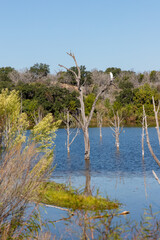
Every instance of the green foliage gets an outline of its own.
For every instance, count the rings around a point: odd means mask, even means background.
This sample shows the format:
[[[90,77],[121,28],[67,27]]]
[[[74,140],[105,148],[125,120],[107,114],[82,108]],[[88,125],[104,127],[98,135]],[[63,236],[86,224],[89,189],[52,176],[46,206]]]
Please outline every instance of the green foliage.
[[[138,82],[141,83],[142,82],[144,78],[144,74],[140,74],[142,73],[138,74],[137,78],[138,76]]]
[[[14,85],[11,80],[9,76],[9,72],[10,74],[14,69],[15,68],[7,67],[3,67],[1,68],[0,69],[0,91],[5,88],[8,88],[10,90],[14,88]]]
[[[138,112],[137,111],[138,116],[141,112],[142,114],[142,108],[143,104],[145,106],[145,110],[148,116],[149,115],[153,115],[153,109],[152,100],[152,96],[154,96],[156,104],[157,102],[158,104],[158,100],[159,96],[156,89],[150,87],[149,84],[145,84],[139,88],[134,90],[134,98],[133,100]]]
[[[81,65],[80,68],[81,74],[80,85],[84,85],[83,84],[87,85],[91,85],[92,81],[91,72],[87,71],[86,72],[86,67]],[[75,85],[77,85],[74,74],[72,72],[68,71],[67,70],[67,74],[71,77],[71,81],[70,84]],[[74,66],[70,68],[71,70],[78,74],[78,72],[77,67]]]
[[[27,112],[30,116],[33,114],[32,110],[36,108],[37,107],[42,106],[45,114],[49,112],[52,113],[57,119],[59,116],[60,112],[64,111],[64,109],[68,109],[72,111],[76,111],[76,110],[79,106],[79,102],[77,99],[77,92],[73,91],[74,92],[69,92],[67,89],[58,87],[59,86],[52,86],[48,87],[44,84],[39,83],[35,83],[29,84],[19,83],[16,87],[17,90],[22,93],[23,101],[23,110]],[[29,104],[29,106],[26,105]],[[29,113],[30,110],[31,112]]]
[[[35,112],[38,108],[38,101],[36,99],[30,100],[32,99],[24,99],[22,103],[23,105],[23,111],[28,114],[29,119],[33,121],[33,116],[34,110]]]
[[[28,126],[27,116],[25,113],[21,113],[21,104],[19,96],[19,92],[14,90],[10,92],[5,88],[0,95],[0,110],[1,132],[1,141],[5,146],[1,156],[0,173],[0,205],[1,209],[0,220],[0,238],[5,239],[28,239],[32,236],[38,237],[40,224],[39,219],[35,218],[35,215],[29,215],[28,213],[29,209],[27,209],[27,218],[26,215],[26,207],[29,202],[33,200],[33,195],[36,199],[36,191],[41,182],[45,182],[48,178],[52,166],[55,134],[55,132],[60,122],[53,123],[53,118],[52,114],[48,114],[41,122],[34,127],[31,134],[26,137],[25,131]]]
[[[35,166],[32,171],[32,174],[38,172],[37,170],[41,169],[40,174],[50,167],[53,161],[54,142],[56,135],[56,133],[55,133],[57,129],[61,123],[61,121],[53,122],[53,117],[51,113],[49,113],[35,126],[34,127],[32,131],[31,129],[32,139],[37,145],[37,148],[38,152],[45,154],[43,156]]]
[[[3,67],[1,68],[0,69],[0,81],[9,82],[11,82],[11,79],[9,77],[9,73],[10,73],[15,69],[11,67]]]
[[[87,95],[84,100],[85,108],[85,115],[88,116],[91,110],[93,103],[95,99],[95,95],[92,93],[88,95]]]
[[[154,70],[150,72],[150,81],[152,82],[156,82],[157,80],[156,71]]]
[[[114,77],[116,77],[121,73],[121,69],[119,68],[114,67],[110,67],[106,69],[105,72],[106,73],[112,72]]]
[[[34,127],[31,131],[33,137],[32,137],[35,142],[39,144],[38,149],[43,150],[46,152],[50,151],[53,147],[54,140],[56,136],[55,132],[60,123],[60,121],[59,121],[55,123],[53,121],[53,117],[51,113],[49,113],[36,125]]]
[[[0,114],[1,132],[1,136],[2,146],[7,148],[12,146],[12,145],[17,143],[20,140],[24,140],[24,132],[27,128],[29,124],[27,120],[27,117],[25,113],[21,113],[21,105],[19,96],[19,92],[14,90],[10,92],[9,93],[8,89],[4,89],[0,95]]]
[[[114,107],[116,105],[125,106],[127,104],[133,103],[134,93],[134,91],[133,90],[129,88],[126,88],[124,89],[120,92],[118,96],[116,96],[116,102],[118,103],[114,103]]]
[[[107,98],[106,97],[105,102],[104,104],[107,109],[110,109],[111,108],[111,104],[109,99]]]
[[[103,198],[100,196],[92,197],[94,196],[86,196],[82,194],[80,194],[76,191],[72,189],[70,189],[63,184],[58,184],[54,182],[48,182],[41,185],[39,192],[39,200],[43,203],[49,204],[72,209],[73,210],[79,209],[95,211],[97,210],[116,209],[119,207],[119,204],[108,200],[108,199]]]
[[[35,64],[31,67],[30,67],[29,71],[32,73],[35,78],[42,77],[43,77],[47,76],[50,72],[49,65],[41,63],[39,64],[37,63]]]
[[[119,83],[119,88],[124,89],[122,90],[128,89],[132,89],[133,88],[133,84],[127,79],[128,80],[121,80]]]
[[[116,100],[113,105],[114,112],[121,109],[124,120],[125,119],[129,118],[135,121],[136,120],[140,120],[142,116],[143,109],[142,109],[144,104],[145,108],[145,109],[148,116],[152,116],[154,114],[153,111],[152,96],[154,96],[155,102],[157,106],[158,104],[158,100],[160,96],[157,91],[158,90],[149,86],[151,85],[147,84],[144,84],[144,85],[138,88],[133,90],[129,88],[125,89],[122,90],[116,98]]]

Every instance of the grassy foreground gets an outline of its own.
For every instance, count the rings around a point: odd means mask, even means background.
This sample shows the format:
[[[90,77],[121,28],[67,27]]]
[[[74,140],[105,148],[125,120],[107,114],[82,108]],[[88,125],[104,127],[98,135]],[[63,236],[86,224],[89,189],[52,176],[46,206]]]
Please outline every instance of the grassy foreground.
[[[77,193],[74,189],[70,189],[63,184],[59,184],[54,182],[48,182],[42,184],[39,190],[38,197],[40,199],[38,199],[41,203],[53,205],[61,207],[68,208],[74,210],[78,209],[81,210],[94,210],[92,211],[101,210],[106,210],[115,209],[119,207],[119,204],[111,201],[107,199],[100,196],[85,196],[87,195]]]

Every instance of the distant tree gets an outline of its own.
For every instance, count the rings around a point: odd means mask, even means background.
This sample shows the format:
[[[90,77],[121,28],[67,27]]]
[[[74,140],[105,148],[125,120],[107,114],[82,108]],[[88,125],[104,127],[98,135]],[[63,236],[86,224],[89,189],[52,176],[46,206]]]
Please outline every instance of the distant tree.
[[[116,96],[116,102],[118,102],[120,106],[125,106],[127,104],[133,103],[134,93],[135,92],[131,89],[129,88],[125,88],[127,89],[124,89],[120,92],[118,96]]]
[[[0,81],[7,81],[11,82],[11,79],[9,77],[9,72],[10,74],[13,70],[14,72],[14,68],[10,67],[3,67],[1,68],[0,69]]]
[[[93,104],[95,100],[95,95],[92,93],[90,93],[90,94],[85,97],[84,97],[85,111],[85,115],[88,116],[91,110]]]
[[[140,73],[139,75],[138,73],[137,79],[138,77],[138,82],[141,83],[142,82],[144,78],[144,74]]]
[[[158,80],[156,71],[154,70],[150,72],[150,81],[152,82],[156,82]]]
[[[10,67],[4,67],[0,68],[0,91],[5,88],[9,88],[7,89],[12,90],[14,88],[14,84],[11,79],[10,76],[10,75],[14,70],[15,72],[14,68]]]
[[[31,68],[30,66],[29,72],[32,73],[35,78],[41,78],[47,76],[50,72],[50,70],[49,65],[41,63],[39,64],[38,63],[34,64]]]
[[[82,66],[80,66],[81,76],[80,81],[80,85],[90,85],[92,82],[91,72],[87,71],[85,66],[80,65]],[[75,85],[77,85],[73,71],[74,72],[77,74],[78,74],[78,71],[76,67],[74,66],[72,67],[68,70],[67,69],[67,74],[71,77],[70,84]]]
[[[105,71],[105,73],[108,73],[112,72],[114,77],[117,77],[121,72],[121,68],[111,67],[107,68]]]
[[[132,85],[134,84],[130,82],[131,81],[125,80],[126,81],[123,80],[119,82],[119,88],[124,89],[131,89],[135,86]]]

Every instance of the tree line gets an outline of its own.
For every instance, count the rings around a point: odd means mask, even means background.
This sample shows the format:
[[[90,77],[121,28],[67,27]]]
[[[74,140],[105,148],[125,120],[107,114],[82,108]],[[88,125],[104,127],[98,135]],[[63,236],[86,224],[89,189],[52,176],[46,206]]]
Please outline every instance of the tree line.
[[[81,73],[79,85],[83,87],[85,110],[85,115],[88,117],[93,103],[100,88],[105,85],[108,78],[108,73],[113,72],[114,82],[115,86],[112,86],[105,92],[100,97],[96,104],[93,114],[93,119],[96,119],[99,113],[103,111],[103,118],[106,125],[108,123],[107,119],[113,118],[115,112],[119,112],[123,118],[126,124],[131,123],[137,124],[140,123],[142,115],[142,105],[145,106],[146,113],[152,120],[153,114],[154,116],[152,105],[152,97],[153,95],[157,106],[160,93],[160,72],[154,70],[150,72],[136,73],[133,71],[125,71],[115,67],[110,67],[103,71],[99,71],[95,69],[91,71],[87,71],[86,67],[81,65],[79,68]],[[77,98],[79,93],[74,73],[78,74],[76,66],[74,66],[66,70],[61,70],[54,75],[50,73],[50,69],[49,65],[41,63],[37,63],[23,71],[18,71],[11,67],[0,67],[0,92],[5,88],[12,90],[18,90],[22,101],[22,111],[26,113],[29,116],[30,126],[33,126],[37,120],[48,113],[52,113],[55,119],[59,119],[64,111],[69,110],[71,113],[78,114],[80,110],[80,102]]]

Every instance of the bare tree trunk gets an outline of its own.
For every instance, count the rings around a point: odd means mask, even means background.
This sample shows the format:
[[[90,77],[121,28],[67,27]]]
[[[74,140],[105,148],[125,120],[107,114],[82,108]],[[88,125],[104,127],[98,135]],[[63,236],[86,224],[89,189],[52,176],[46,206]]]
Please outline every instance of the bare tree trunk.
[[[145,119],[145,126],[146,138],[149,150],[151,154],[155,160],[158,165],[159,167],[160,165],[160,161],[159,160],[154,153],[150,143],[148,131],[147,119],[144,108],[143,108]]]
[[[159,104],[156,111],[155,103],[153,95],[152,98],[154,110],[156,123],[156,128],[159,142],[159,146],[160,144],[160,134],[159,125],[158,116],[159,108]]]
[[[85,160],[89,160],[90,156],[90,148],[89,133],[87,126],[86,129],[83,130],[84,136],[85,151]]]
[[[124,128],[120,126],[123,119],[120,119],[118,112],[116,113],[118,114],[114,114],[114,122],[110,121],[110,122],[112,126],[112,128],[110,125],[110,127],[114,133],[113,132],[113,136],[115,137],[115,144],[118,151],[119,149],[119,136],[123,129]]]
[[[67,136],[67,152],[69,157],[70,153],[70,147],[72,143],[73,143],[79,132],[79,128],[78,126],[76,132],[71,141],[70,140],[70,135],[73,133],[74,129],[71,133],[70,128],[70,122],[72,122],[71,118],[70,117],[69,110],[67,110],[65,115],[65,119],[64,116],[61,118],[64,118],[63,121],[64,122],[66,126]]]
[[[70,133],[69,120],[69,111],[67,111],[67,119],[66,123],[67,131],[67,150],[69,156],[70,153]]]
[[[151,146],[149,138],[148,130],[147,119],[147,115],[146,117],[144,106],[143,107],[143,111],[145,126],[146,138],[148,147],[151,154],[155,160],[159,167],[160,167],[160,162],[159,160],[154,153],[154,152]],[[156,112],[154,99],[152,96],[154,111],[155,113],[156,125],[158,137],[158,140],[160,140],[159,130],[159,126],[158,117],[159,105]],[[155,178],[158,182],[160,185],[160,180],[154,171],[153,169],[152,172]]]
[[[78,74],[72,70],[62,65],[58,65],[73,73],[72,74],[76,77],[75,78],[79,92],[79,96],[78,98],[80,102],[81,120],[80,120],[75,116],[73,115],[80,125],[83,131],[84,136],[85,154],[85,160],[89,160],[90,156],[90,148],[89,135],[88,130],[91,119],[93,115],[94,110],[97,102],[102,93],[108,89],[111,84],[113,84],[112,82],[113,78],[109,83],[107,81],[104,87],[103,85],[102,89],[101,87],[93,103],[91,110],[89,114],[89,117],[85,116],[85,109],[84,100],[83,87],[84,86],[80,85],[81,73],[80,69],[78,65],[75,57],[74,54],[70,53],[66,53],[71,57],[72,57],[76,66],[78,73]]]
[[[144,138],[145,124],[145,120],[144,109],[144,105],[143,107],[143,112],[142,125],[142,158],[144,158]]]
[[[119,149],[119,132],[117,130],[115,136],[116,140],[115,144],[117,148],[118,151]]]
[[[103,117],[103,113],[101,113],[97,112],[97,120],[100,132],[100,140],[102,140],[102,127]]]
[[[88,196],[92,195],[91,186],[91,179],[90,170],[90,166],[88,161],[86,161],[85,164],[85,172],[86,180],[85,191],[85,195]]]

